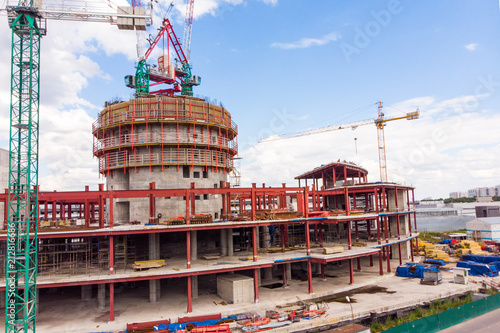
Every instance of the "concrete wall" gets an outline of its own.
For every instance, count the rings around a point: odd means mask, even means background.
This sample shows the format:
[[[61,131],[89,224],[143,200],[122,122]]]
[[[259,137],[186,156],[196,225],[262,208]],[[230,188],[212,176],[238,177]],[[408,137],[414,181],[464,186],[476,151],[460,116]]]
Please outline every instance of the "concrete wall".
[[[395,191],[393,190],[386,190],[388,202],[388,210],[391,211],[403,211],[408,210],[406,190],[399,189],[397,190],[398,202],[398,209],[396,209]]]
[[[120,190],[139,190],[148,189],[151,182],[155,182],[157,189],[172,189],[179,188],[183,189],[190,188],[191,182],[194,182],[196,188],[209,188],[220,187],[221,181],[227,181],[227,173],[221,172],[212,172],[210,168],[204,179],[203,167],[199,166],[193,166],[189,172],[189,177],[184,178],[184,171],[181,165],[178,171],[176,167],[164,167],[162,172],[162,168],[157,166],[150,169],[145,167],[139,168],[134,172],[127,174],[118,171],[106,178],[107,189]],[[115,199],[114,210],[114,221],[125,223],[136,220],[146,223],[149,221],[149,199],[145,198],[139,198],[135,199]],[[183,197],[163,197],[161,198],[156,198],[156,216],[161,212],[162,220],[181,215],[185,216],[185,201]],[[222,199],[220,195],[200,195],[195,201],[195,212],[190,212],[191,214],[212,214],[214,219],[221,217]],[[200,178],[194,178],[195,173]]]

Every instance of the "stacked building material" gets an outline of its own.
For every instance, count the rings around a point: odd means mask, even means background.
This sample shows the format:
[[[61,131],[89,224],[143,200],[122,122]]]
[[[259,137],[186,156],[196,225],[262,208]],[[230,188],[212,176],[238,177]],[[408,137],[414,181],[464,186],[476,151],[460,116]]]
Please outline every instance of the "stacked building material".
[[[441,259],[445,261],[449,261],[449,255],[444,251],[440,249],[435,245],[430,243],[425,243],[423,247],[426,258]]]
[[[439,272],[439,268],[436,267],[432,265],[416,263],[409,262],[402,265],[398,266],[396,272],[396,276],[403,277],[414,278],[418,278],[423,279],[424,275],[424,271],[432,271]]]
[[[457,267],[468,268],[470,269],[468,274],[475,276],[485,276],[494,277],[498,276],[498,270],[496,266],[492,264],[488,264],[475,262],[471,261],[461,261],[457,262]]]
[[[186,224],[186,222],[185,218],[181,215],[179,215],[179,216],[175,218],[171,218],[165,221],[158,222],[161,224],[170,225],[179,225]]]
[[[481,255],[486,253],[481,249],[481,245],[478,243],[474,241],[468,240],[461,240],[460,243],[455,246],[459,248],[455,252],[455,256],[460,256],[466,254],[472,254]]]

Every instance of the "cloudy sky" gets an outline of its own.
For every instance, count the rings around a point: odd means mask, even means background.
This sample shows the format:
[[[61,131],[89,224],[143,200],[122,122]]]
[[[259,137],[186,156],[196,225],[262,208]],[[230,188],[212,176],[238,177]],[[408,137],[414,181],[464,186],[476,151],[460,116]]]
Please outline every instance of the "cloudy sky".
[[[221,100],[239,126],[239,163],[243,186],[252,183],[278,185],[284,182],[295,186],[294,177],[317,166],[341,159],[357,163],[368,169],[370,181],[379,181],[376,127],[371,125],[261,144],[258,140],[274,135],[375,118],[377,113],[377,101],[383,101],[385,117],[397,117],[419,109],[422,116],[417,120],[388,122],[385,130],[389,181],[416,186],[416,197],[448,197],[449,192],[500,184],[500,65],[500,19],[499,2],[495,0],[389,0],[196,0],[191,52],[194,73],[202,77],[202,85],[195,88],[195,94]],[[82,189],[85,184],[97,189],[97,183],[105,181],[97,174],[97,160],[92,157],[91,125],[105,102],[117,96],[124,99],[132,98],[132,91],[123,85],[123,76],[135,73],[137,34],[107,24],[48,21],[48,35],[42,39],[41,68],[40,182],[42,190]],[[8,148],[11,34],[4,14],[0,26],[0,96],[0,147]],[[171,17],[178,35],[182,37],[185,8],[182,0],[177,0]],[[171,0],[160,0],[165,9]]]

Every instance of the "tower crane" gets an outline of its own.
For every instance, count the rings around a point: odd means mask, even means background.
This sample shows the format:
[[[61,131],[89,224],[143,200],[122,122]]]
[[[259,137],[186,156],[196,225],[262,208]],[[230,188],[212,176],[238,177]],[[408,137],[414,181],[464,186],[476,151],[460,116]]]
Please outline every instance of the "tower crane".
[[[139,55],[139,60],[136,69],[135,76],[129,75],[125,76],[125,85],[130,88],[135,88],[135,97],[145,97],[149,95],[166,95],[171,96],[176,93],[180,92],[185,96],[193,96],[193,86],[199,85],[201,81],[200,77],[192,74],[192,69],[189,61],[193,16],[194,0],[187,0],[185,26],[183,41],[183,46],[179,41],[171,23],[167,16],[164,17],[161,27],[157,29],[157,35],[148,37],[149,47],[145,53]],[[148,64],[147,60],[161,39],[165,37],[165,33],[167,37],[167,55],[164,54],[158,58],[158,66]],[[170,45],[175,50],[176,60],[180,63],[177,67],[170,63]],[[154,91],[150,91],[151,87],[156,86],[162,84],[172,85],[172,88],[165,88]],[[172,2],[166,14],[172,9]],[[162,47],[165,48],[165,42]]]
[[[128,7],[112,7],[108,4],[106,8],[97,11],[89,10],[86,5],[78,6],[42,7],[40,0],[19,0],[17,6],[7,6],[5,10],[8,18],[8,23],[12,31],[10,128],[9,151],[9,191],[7,233],[5,332],[36,332],[36,310],[38,202],[39,104],[40,72],[40,41],[47,31],[46,19],[94,22],[105,22],[117,25],[119,29],[133,30],[134,29],[143,30],[152,23],[151,6],[148,7],[149,15],[145,8],[135,9]]]
[[[185,80],[181,85],[182,87],[182,95],[191,96],[193,95],[193,85],[199,85],[199,77],[193,77],[192,74],[190,62],[191,40],[193,20],[194,6],[194,0],[187,0],[186,7],[186,11],[184,31],[183,40],[183,44],[186,56],[185,62],[182,62],[182,67],[185,73],[186,73]]]
[[[400,117],[386,118],[383,112],[382,102],[378,101],[378,114],[377,118],[348,123],[337,125],[332,125],[324,127],[296,132],[275,137],[271,137],[260,141],[262,143],[309,135],[344,129],[348,128],[355,129],[360,126],[372,124],[375,124],[377,128],[378,148],[380,177],[380,182],[387,182],[386,152],[384,128],[387,122],[404,119],[411,120],[418,119],[420,113],[418,109],[413,112],[406,113],[406,115]]]

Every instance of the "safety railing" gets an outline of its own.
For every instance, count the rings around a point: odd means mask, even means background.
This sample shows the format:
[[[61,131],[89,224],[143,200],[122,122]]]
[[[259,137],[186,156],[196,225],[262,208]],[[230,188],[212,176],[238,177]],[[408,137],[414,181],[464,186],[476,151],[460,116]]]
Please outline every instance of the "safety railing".
[[[218,148],[230,149],[236,151],[237,147],[234,139],[230,141],[227,137],[213,133],[189,133],[185,131],[177,134],[175,129],[166,129],[162,132],[139,133],[129,134],[129,133],[116,136],[105,137],[104,139],[94,139],[93,153],[96,154],[105,149],[110,149],[119,148],[123,146],[146,145],[175,144],[206,145]]]
[[[163,152],[147,153],[143,153],[124,151],[116,151],[107,153],[99,157],[99,168],[101,173],[108,169],[114,169],[122,167],[139,167],[157,165],[197,165],[230,169],[233,167],[231,155],[223,151],[216,151],[208,149],[178,148],[175,149],[164,149]]]
[[[158,122],[162,121],[167,122],[191,122],[201,124],[206,124],[230,129],[237,133],[237,124],[229,117],[218,116],[205,111],[175,110],[160,110],[156,109],[144,110],[126,110],[122,107],[115,110],[110,109],[108,112],[104,112],[100,114],[97,120],[93,122],[92,129],[94,133],[101,128],[125,123],[136,122]],[[133,107],[135,104],[129,104],[129,107]]]

